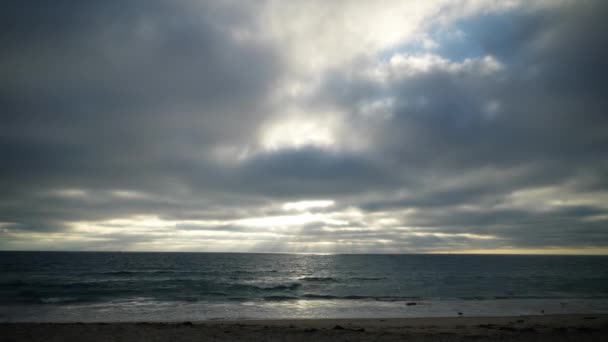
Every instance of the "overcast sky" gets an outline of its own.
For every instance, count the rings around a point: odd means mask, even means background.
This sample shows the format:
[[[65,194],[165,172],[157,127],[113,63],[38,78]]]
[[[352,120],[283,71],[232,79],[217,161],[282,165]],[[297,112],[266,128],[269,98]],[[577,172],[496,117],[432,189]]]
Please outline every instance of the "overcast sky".
[[[0,250],[89,250],[368,253],[483,252],[608,253],[608,43],[608,2],[603,0],[487,1],[482,0],[392,1],[224,1],[170,0],[40,1],[2,1],[0,13]]]

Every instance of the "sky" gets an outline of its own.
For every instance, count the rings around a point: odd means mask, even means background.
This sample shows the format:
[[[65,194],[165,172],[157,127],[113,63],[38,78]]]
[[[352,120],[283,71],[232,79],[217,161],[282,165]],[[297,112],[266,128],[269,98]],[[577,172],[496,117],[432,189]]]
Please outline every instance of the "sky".
[[[608,1],[575,0],[297,1],[261,0],[243,1],[77,0],[3,1],[0,16],[0,250],[70,250],[335,253],[497,253],[608,254],[608,43]]]

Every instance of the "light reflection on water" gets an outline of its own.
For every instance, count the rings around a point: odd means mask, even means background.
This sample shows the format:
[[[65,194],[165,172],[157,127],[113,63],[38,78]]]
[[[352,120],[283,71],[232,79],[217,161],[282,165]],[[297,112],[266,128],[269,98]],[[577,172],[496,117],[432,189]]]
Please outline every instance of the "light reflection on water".
[[[7,322],[82,322],[177,321],[262,319],[353,318],[447,317],[457,317],[460,311],[466,316],[506,316],[529,315],[549,314],[561,314],[578,313],[593,314],[608,313],[608,300],[574,299],[549,300],[531,299],[522,300],[488,300],[474,301],[452,300],[419,302],[409,307],[406,302],[381,302],[366,300],[298,300],[277,302],[207,303],[181,303],[149,301],[79,305],[39,307],[41,306],[21,307],[0,306],[0,321]]]

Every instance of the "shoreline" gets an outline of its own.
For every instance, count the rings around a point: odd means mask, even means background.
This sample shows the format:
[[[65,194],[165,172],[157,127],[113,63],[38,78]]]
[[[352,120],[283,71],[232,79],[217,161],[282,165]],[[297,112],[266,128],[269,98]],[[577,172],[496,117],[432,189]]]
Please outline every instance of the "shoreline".
[[[85,323],[106,322],[142,322],[225,321],[305,319],[350,319],[389,318],[458,317],[460,312],[465,317],[487,317],[549,315],[574,315],[582,313],[598,315],[608,313],[608,298],[600,299],[540,299],[460,300],[410,301],[340,300],[292,300],[282,301],[214,302],[162,302],[144,299],[121,302],[108,302],[81,304],[0,305],[0,321],[5,323],[34,322],[81,322]]]
[[[160,321],[156,320],[110,321],[31,321],[0,321],[0,325],[18,325],[23,324],[40,325],[49,324],[70,325],[74,324],[79,325],[98,325],[119,324],[125,325],[134,324],[177,324],[190,323],[200,325],[229,324],[243,324],[254,325],[263,324],[280,325],[286,323],[304,323],[310,322],[318,323],[355,322],[364,324],[380,322],[385,324],[392,323],[400,323],[407,322],[416,325],[433,321],[442,325],[448,325],[454,322],[471,324],[481,320],[502,323],[515,320],[526,319],[536,322],[542,322],[552,323],[563,322],[580,319],[587,321],[596,320],[605,320],[608,325],[608,313],[562,313],[554,314],[545,314],[506,315],[484,316],[430,316],[408,317],[384,317],[372,318],[368,317],[322,318],[257,318],[225,319],[171,320]]]
[[[194,341],[334,341],[398,341],[402,340],[415,341],[433,341],[438,340],[461,341],[510,341],[600,341],[608,338],[608,314],[559,314],[554,315],[505,316],[493,317],[440,317],[353,319],[323,319],[219,320],[168,322],[108,322],[86,323],[75,322],[69,323],[0,323],[0,335],[3,341]]]

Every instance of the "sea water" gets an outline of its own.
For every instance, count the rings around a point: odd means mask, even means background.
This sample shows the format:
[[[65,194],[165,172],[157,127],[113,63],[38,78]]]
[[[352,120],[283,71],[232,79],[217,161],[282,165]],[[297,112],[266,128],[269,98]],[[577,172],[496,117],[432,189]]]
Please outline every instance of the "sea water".
[[[565,313],[608,313],[608,257],[594,256],[436,255],[326,255],[282,254],[66,252],[0,252],[0,321],[159,321],[284,318],[348,318],[515,315]]]

